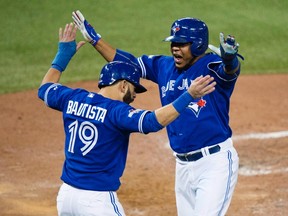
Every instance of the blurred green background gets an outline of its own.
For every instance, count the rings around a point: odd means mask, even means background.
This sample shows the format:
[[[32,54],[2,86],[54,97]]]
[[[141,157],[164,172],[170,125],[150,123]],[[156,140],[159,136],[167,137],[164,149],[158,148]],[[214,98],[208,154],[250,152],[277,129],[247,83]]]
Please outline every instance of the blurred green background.
[[[101,36],[113,46],[130,52],[137,56],[144,54],[161,54],[170,55],[169,44],[161,41],[169,35],[172,22],[179,18],[189,16],[202,19],[208,25],[210,33],[210,43],[219,46],[219,32],[235,35],[237,41],[240,45],[239,52],[246,58],[242,65],[242,75],[251,74],[288,73],[288,60],[286,52],[288,46],[286,42],[288,37],[288,0],[244,0],[232,1],[224,0],[220,1],[210,0],[203,1],[189,0],[176,1],[172,0],[157,1],[153,0],[61,0],[0,0],[1,23],[0,60],[0,94],[38,88],[43,76],[47,71],[57,51],[58,35],[58,29],[67,23],[72,22],[71,13],[78,8]],[[73,59],[67,68],[61,79],[62,83],[84,80],[98,79],[98,75],[105,61],[90,45],[86,44]],[[78,32],[77,41],[82,40],[82,34]]]

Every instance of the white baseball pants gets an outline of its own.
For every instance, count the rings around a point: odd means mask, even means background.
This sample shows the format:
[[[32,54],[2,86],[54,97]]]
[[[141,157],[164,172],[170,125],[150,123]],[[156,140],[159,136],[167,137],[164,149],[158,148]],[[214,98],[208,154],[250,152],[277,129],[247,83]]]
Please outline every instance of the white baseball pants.
[[[125,216],[123,208],[117,197],[116,192],[108,191],[97,191],[83,190],[75,188],[67,184],[63,183],[59,190],[57,198],[57,204],[58,216]]]
[[[223,216],[227,211],[231,201],[233,192],[237,183],[239,163],[239,159],[236,150],[233,146],[232,140],[230,138],[222,143],[218,143],[222,149],[218,152],[213,154],[207,154],[207,150],[201,149],[204,155],[200,160],[189,162],[182,161],[176,158],[176,167],[175,186],[176,200],[178,216]]]

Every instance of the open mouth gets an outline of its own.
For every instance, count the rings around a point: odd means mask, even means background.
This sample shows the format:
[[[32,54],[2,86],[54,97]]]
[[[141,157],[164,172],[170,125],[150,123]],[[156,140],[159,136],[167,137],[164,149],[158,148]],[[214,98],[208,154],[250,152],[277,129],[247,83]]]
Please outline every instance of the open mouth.
[[[180,64],[182,61],[183,57],[179,55],[175,54],[174,55],[173,54],[175,63]]]

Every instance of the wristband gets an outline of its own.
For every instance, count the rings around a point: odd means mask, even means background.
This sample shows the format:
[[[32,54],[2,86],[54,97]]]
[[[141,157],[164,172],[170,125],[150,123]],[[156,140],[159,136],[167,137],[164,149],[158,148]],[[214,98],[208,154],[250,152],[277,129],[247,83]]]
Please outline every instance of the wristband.
[[[177,111],[179,113],[183,112],[185,109],[194,98],[187,92],[189,91],[187,91],[184,93],[173,102],[172,104]]]
[[[94,47],[98,42],[101,38],[101,35],[97,33],[97,37],[94,37],[94,39],[92,39],[89,43]]]
[[[224,64],[226,70],[228,71],[232,71],[238,67],[239,63],[237,56],[236,56],[232,59],[228,60],[222,59],[223,64]]]
[[[76,42],[74,41],[70,41],[72,42],[59,42],[58,45],[58,51],[52,63],[51,67],[56,69],[60,71],[61,72],[63,72],[66,68],[71,59],[76,52]]]

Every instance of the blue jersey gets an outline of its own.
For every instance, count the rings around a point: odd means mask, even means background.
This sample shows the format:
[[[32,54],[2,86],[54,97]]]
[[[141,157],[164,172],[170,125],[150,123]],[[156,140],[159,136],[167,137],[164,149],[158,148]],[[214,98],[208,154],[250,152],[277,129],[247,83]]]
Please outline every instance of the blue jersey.
[[[121,60],[132,61],[140,66],[142,73],[142,78],[150,80],[158,84],[162,106],[172,102],[188,89],[189,86],[194,79],[201,75],[212,75],[217,83],[215,91],[199,99],[193,101],[187,108],[177,119],[167,126],[167,131],[171,147],[176,153],[185,153],[222,142],[233,135],[229,123],[229,108],[230,98],[240,71],[232,75],[228,75],[224,71],[221,59],[218,55],[209,53],[195,62],[192,66],[185,70],[180,71],[175,67],[175,63],[173,57],[167,56],[150,56],[144,55],[138,58],[135,57],[129,53],[119,50],[118,49],[114,60]]]
[[[51,108],[62,111],[65,134],[65,159],[61,179],[66,183],[77,188],[89,190],[104,191],[116,191],[120,185],[120,178],[122,175],[125,167],[127,155],[129,139],[129,135],[133,132],[147,133],[157,131],[163,128],[156,120],[155,113],[148,111],[136,109],[127,104],[120,101],[110,99],[96,93],[90,92],[83,89],[72,89],[56,83],[47,83],[40,87],[38,93],[40,98]]]

